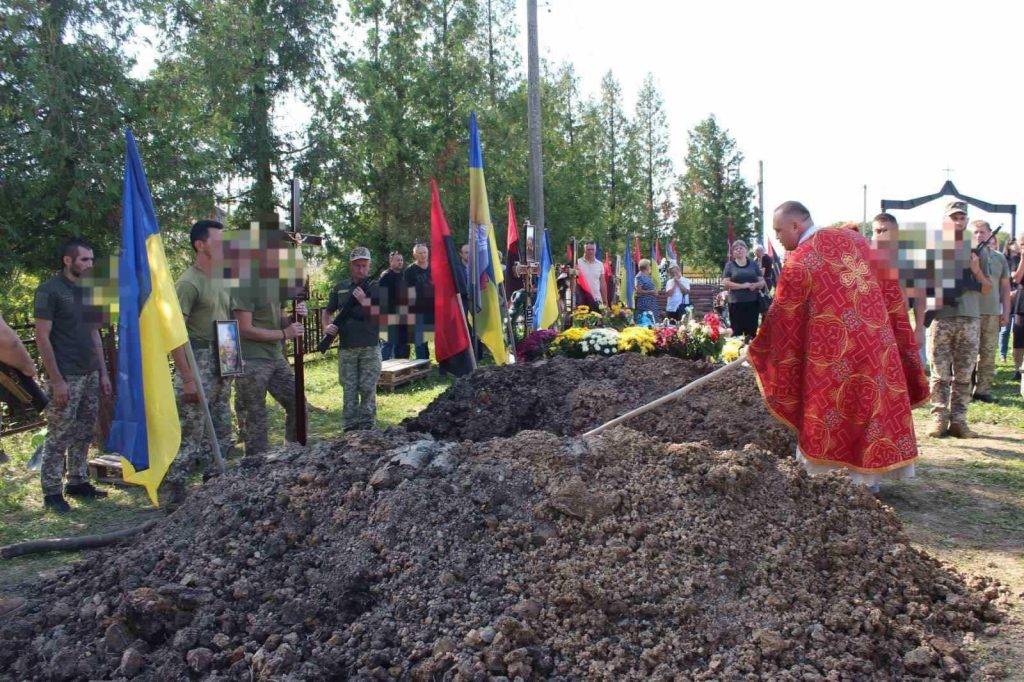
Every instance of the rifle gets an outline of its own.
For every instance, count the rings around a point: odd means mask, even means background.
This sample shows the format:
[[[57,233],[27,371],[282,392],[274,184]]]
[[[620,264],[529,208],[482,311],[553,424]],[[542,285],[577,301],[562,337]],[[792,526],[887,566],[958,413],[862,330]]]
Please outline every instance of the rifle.
[[[988,245],[996,236],[1002,228],[1000,224],[990,235],[987,239],[977,246],[972,248],[972,253],[980,257],[982,249]],[[935,317],[935,311],[930,310],[925,312],[925,326],[929,328]]]
[[[19,370],[0,361],[0,400],[6,403],[13,408],[32,408],[38,412],[42,412],[50,401],[33,378],[24,374]]]
[[[340,329],[340,325],[352,314],[359,302],[350,291],[349,296],[339,309],[331,324]],[[317,348],[322,353],[327,353],[338,333],[333,334],[325,333],[319,342]],[[365,292],[377,281],[374,279],[368,278],[357,286]]]

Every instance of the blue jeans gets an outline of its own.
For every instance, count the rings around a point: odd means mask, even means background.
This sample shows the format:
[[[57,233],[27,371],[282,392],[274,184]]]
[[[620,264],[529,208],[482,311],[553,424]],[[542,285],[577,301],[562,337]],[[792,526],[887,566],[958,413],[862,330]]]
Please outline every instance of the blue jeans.
[[[1012,327],[1012,315],[1010,323],[1005,326],[1000,328],[999,337],[999,348],[1002,360],[1005,361],[1007,357],[1009,349],[1010,334]]]

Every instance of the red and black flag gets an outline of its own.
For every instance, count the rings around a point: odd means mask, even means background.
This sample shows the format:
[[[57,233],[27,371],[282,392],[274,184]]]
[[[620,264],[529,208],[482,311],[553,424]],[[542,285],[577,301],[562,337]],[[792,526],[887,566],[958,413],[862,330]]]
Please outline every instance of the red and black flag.
[[[471,372],[473,368],[468,330],[464,312],[459,301],[466,283],[461,271],[461,263],[441,205],[436,181],[431,178],[431,239],[430,262],[434,288],[434,330],[435,352],[438,363],[445,371],[457,376],[462,376]]]
[[[517,223],[513,200],[509,195],[507,202],[508,212],[507,235],[507,248],[505,268],[506,291],[514,292],[523,288],[524,284],[521,276],[516,273],[516,265],[521,259]]]

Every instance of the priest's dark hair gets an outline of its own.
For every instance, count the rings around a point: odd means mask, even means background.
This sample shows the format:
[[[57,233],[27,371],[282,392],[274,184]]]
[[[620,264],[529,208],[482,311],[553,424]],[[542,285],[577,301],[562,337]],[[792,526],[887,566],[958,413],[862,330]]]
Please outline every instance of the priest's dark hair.
[[[195,241],[207,241],[209,237],[209,231],[212,229],[218,229],[223,230],[223,224],[214,220],[205,219],[197,221],[193,224],[190,230],[190,243],[194,251],[197,250],[195,246]]]
[[[775,213],[779,214],[784,217],[792,216],[796,216],[802,221],[810,220],[811,216],[810,211],[800,201],[790,201],[782,202],[775,210]]]

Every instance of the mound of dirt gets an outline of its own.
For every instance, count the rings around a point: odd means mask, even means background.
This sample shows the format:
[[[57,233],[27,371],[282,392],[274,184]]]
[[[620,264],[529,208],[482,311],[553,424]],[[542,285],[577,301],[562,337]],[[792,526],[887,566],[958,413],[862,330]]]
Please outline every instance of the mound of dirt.
[[[272,452],[200,487],[182,507],[129,547],[99,551],[30,587],[27,600],[0,621],[0,677],[22,679],[452,679],[735,679],[745,677],[781,680],[965,677],[971,668],[959,644],[962,634],[997,618],[998,587],[980,579],[969,582],[911,546],[891,511],[837,475],[810,478],[797,466],[762,450],[716,451],[702,444],[669,445],[627,429],[613,429],[584,449],[578,441],[538,430],[480,443],[442,443],[401,431],[352,433],[339,442]]]
[[[665,356],[651,357],[629,352],[607,358],[572,359],[561,357],[525,364],[483,368],[467,378],[457,381],[418,415],[402,424],[410,430],[428,432],[439,438],[479,441],[490,437],[510,437],[525,429],[545,430],[562,436],[582,433],[713,371],[714,366],[704,361],[689,361]],[[704,441],[721,448],[740,448],[749,443],[779,454],[792,455],[796,441],[788,430],[769,415],[760,396],[751,368],[746,367],[734,370],[674,402],[662,406],[627,423],[629,427],[665,441],[678,443]]]

